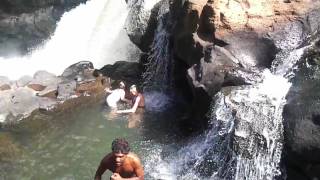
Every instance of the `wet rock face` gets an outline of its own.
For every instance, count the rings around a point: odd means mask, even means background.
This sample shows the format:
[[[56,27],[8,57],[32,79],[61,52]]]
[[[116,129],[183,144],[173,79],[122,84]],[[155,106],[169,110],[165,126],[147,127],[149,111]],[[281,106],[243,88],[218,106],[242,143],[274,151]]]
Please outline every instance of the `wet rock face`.
[[[260,73],[263,69],[269,68],[280,52],[285,51],[289,52],[297,47],[302,46],[307,39],[309,35],[315,32],[319,29],[319,21],[318,19],[320,11],[314,7],[319,7],[319,2],[306,3],[301,1],[292,1],[288,3],[277,1],[255,1],[251,0],[241,1],[233,1],[189,0],[185,1],[181,0],[172,2],[170,9],[175,22],[175,26],[172,32],[172,37],[174,54],[175,60],[182,61],[189,67],[186,75],[193,93],[194,100],[202,96],[201,93],[205,92],[211,97],[223,87],[228,86],[235,86],[251,84],[261,81]],[[202,91],[196,90],[202,87]],[[203,104],[209,104],[205,100]],[[195,92],[201,92],[199,95]]]
[[[303,178],[319,177],[320,155],[320,106],[319,102],[320,94],[320,73],[319,69],[320,65],[320,47],[316,46],[308,53],[298,67],[295,76],[292,80],[292,86],[287,96],[287,104],[283,112],[285,129],[286,147],[285,151],[287,152],[286,162],[288,166],[289,177],[295,180],[295,172],[305,177]]]
[[[126,24],[125,28],[131,41],[135,44],[144,52],[148,52],[153,41],[154,37],[155,30],[157,29],[158,17],[159,11],[162,4],[162,0],[158,0],[158,3],[155,4],[152,9],[146,9],[144,6],[144,1],[146,0],[130,0],[128,4],[130,9],[126,22]]]
[[[277,53],[282,50],[288,50],[293,49],[301,45],[305,41],[307,37],[318,29],[319,20],[316,19],[319,17],[319,11],[314,7],[319,7],[319,3],[294,2],[286,3],[278,1],[255,1],[251,0],[241,1],[230,1],[224,0],[220,1],[190,0],[188,1],[176,1],[171,4],[171,12],[175,17],[176,25],[173,31],[174,54],[178,59],[182,60],[191,67],[195,65],[200,66],[205,66],[201,61],[202,57],[209,67],[213,66],[211,62],[216,64],[225,65],[228,60],[230,65],[220,68],[216,68],[232,74],[235,69],[242,68],[242,71],[252,72],[253,69],[259,69],[270,68],[272,62],[275,58]],[[206,68],[200,67],[205,70]]]
[[[112,65],[107,65],[100,69],[100,71],[104,76],[109,77],[114,80],[122,80],[130,84],[136,83],[140,83],[141,79],[142,65],[138,63],[134,62],[131,62],[119,61]]]
[[[18,0],[4,0],[0,2],[0,56],[6,57],[11,56],[22,55],[28,52],[32,48],[39,44],[49,37],[54,31],[56,27],[56,23],[64,12],[81,3],[86,2],[86,0],[74,0],[70,1],[52,0],[38,0],[34,1],[28,0],[24,1]]]
[[[253,67],[262,68],[270,68],[273,61],[278,50],[273,41],[273,40],[259,35],[253,32],[238,32],[224,38],[224,42],[228,44],[225,47],[239,62],[245,69],[249,69]]]

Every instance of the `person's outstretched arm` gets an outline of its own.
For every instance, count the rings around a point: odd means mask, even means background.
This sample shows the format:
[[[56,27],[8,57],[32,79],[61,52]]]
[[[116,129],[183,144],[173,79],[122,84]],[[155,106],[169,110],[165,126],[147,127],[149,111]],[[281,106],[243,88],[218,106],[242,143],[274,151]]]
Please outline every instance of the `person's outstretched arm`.
[[[136,112],[137,107],[138,109],[139,101],[142,99],[138,96],[136,99],[136,100],[132,108],[131,109],[123,110],[117,110],[116,113],[132,113]]]
[[[112,90],[108,87],[103,90],[108,93],[112,93],[114,91]]]
[[[125,91],[123,91],[120,96],[120,99],[125,102],[128,103],[132,102],[130,100],[125,98]]]

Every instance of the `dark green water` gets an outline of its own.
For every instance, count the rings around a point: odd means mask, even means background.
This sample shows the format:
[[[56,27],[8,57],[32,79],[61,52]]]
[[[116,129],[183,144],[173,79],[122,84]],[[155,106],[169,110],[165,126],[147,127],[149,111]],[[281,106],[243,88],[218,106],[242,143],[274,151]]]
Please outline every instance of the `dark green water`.
[[[0,132],[0,137],[9,139],[10,148],[9,153],[13,153],[6,160],[1,162],[0,179],[38,180],[74,180],[82,180],[93,179],[97,167],[102,157],[110,151],[110,146],[113,139],[117,137],[123,137],[127,138],[131,145],[132,151],[139,155],[144,164],[149,161],[150,154],[156,147],[161,149],[163,144],[170,144],[178,139],[167,131],[175,131],[171,123],[165,122],[159,122],[161,117],[145,113],[140,123],[136,123],[136,127],[131,127],[132,123],[128,125],[128,121],[132,121],[128,115],[111,116],[110,112],[101,104],[98,104],[93,106],[79,109],[74,111],[58,115],[53,115],[37,114],[32,120],[27,123],[23,123],[19,127],[6,132]],[[104,179],[109,179],[110,173],[104,174]],[[146,170],[147,175],[152,170]],[[6,147],[1,148],[6,149]]]

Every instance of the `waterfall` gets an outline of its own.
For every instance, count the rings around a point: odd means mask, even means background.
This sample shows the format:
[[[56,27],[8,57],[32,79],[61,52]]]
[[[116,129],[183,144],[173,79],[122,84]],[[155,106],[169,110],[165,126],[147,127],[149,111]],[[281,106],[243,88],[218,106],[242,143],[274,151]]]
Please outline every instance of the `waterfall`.
[[[164,91],[171,87],[172,87],[172,76],[173,60],[171,52],[170,41],[170,34],[171,24],[169,10],[169,1],[164,1],[159,11],[158,16],[158,25],[156,30],[155,35],[148,58],[148,62],[145,66],[147,67],[143,75],[144,81],[144,91],[157,90]]]
[[[113,63],[120,60],[131,61],[137,61],[139,57],[140,51],[131,41],[123,28],[128,14],[128,9],[125,0],[91,0],[84,4],[80,5],[68,12],[64,13],[57,25],[56,30],[47,42],[33,50],[29,55],[21,57],[9,58],[0,58],[0,75],[8,77],[12,79],[17,79],[23,75],[32,75],[39,70],[45,70],[59,75],[70,65],[82,60],[88,60],[92,62],[96,68],[100,68],[104,65]]]
[[[209,179],[233,179],[238,180],[247,179],[251,180],[260,179],[266,179],[271,180],[281,174],[279,164],[281,156],[283,138],[282,134],[283,130],[282,123],[282,109],[285,102],[285,96],[291,84],[284,78],[272,74],[268,71],[264,72],[265,79],[261,84],[245,87],[241,87],[231,91],[230,95],[224,96],[225,92],[219,92],[216,96],[215,100],[212,104],[211,113],[211,129],[204,134],[195,138],[174,153],[160,160],[157,158],[157,168],[163,170],[152,177],[166,177],[162,179],[192,179],[196,180]],[[282,91],[280,92],[272,89],[270,84],[282,86],[277,89]]]
[[[200,180],[204,179],[221,180],[229,180],[233,179],[238,180],[254,180],[258,179],[271,180],[283,177],[281,173],[280,164],[284,139],[283,134],[283,120],[282,116],[283,108],[286,102],[285,97],[291,85],[289,80],[297,62],[302,56],[307,46],[301,48],[282,51],[278,53],[273,63],[271,70],[267,69],[262,72],[263,80],[255,84],[235,87],[228,87],[224,88],[217,94],[212,102],[210,115],[211,123],[209,130],[200,136],[193,138],[188,142],[166,156],[161,156],[161,150],[157,149],[158,155],[154,154],[149,157],[151,162],[146,164],[156,170],[149,176],[156,179],[187,179]]]

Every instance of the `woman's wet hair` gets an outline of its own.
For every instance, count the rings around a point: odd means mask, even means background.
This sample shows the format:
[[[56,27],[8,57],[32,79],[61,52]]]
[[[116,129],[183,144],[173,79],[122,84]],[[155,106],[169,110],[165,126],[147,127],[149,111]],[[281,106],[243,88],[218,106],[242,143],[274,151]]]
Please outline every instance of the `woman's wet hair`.
[[[130,89],[134,89],[135,88],[136,89],[137,88],[136,85],[134,85],[134,84],[130,86]]]
[[[119,88],[124,89],[125,87],[125,83],[122,81],[120,81],[119,84]]]
[[[117,139],[113,140],[112,145],[112,152],[115,153],[119,153],[128,154],[130,150],[130,147],[128,142],[123,138],[115,138]]]

